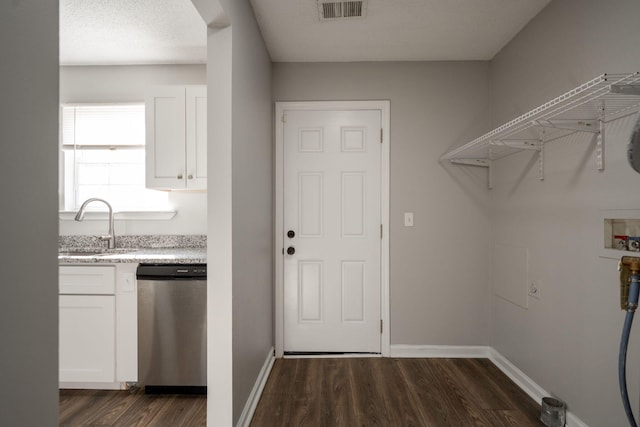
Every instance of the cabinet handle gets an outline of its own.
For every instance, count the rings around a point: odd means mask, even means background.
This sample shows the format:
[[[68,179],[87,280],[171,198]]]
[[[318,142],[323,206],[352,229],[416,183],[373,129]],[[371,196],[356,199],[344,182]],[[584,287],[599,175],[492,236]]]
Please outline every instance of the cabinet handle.
[[[182,178],[183,180],[183,176],[181,173],[177,175],[177,179],[181,180]]]
[[[188,177],[189,180],[192,180],[193,179],[193,175],[191,174],[189,174]]]

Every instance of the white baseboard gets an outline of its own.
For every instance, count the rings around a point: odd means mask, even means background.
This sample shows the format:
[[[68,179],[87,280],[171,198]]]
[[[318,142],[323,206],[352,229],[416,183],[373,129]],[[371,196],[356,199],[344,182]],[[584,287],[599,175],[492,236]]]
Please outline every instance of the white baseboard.
[[[540,405],[543,397],[551,395],[541,387],[497,351],[491,347],[489,359],[506,375],[536,402]],[[570,411],[566,411],[566,427],[588,427],[588,425],[581,420],[574,414]]]
[[[263,365],[252,390],[248,398],[238,421],[235,427],[248,427],[250,424],[254,413],[270,373],[275,361],[274,348],[272,347],[268,352]]]
[[[542,398],[549,395],[546,391],[514,365],[507,359],[494,349],[491,349],[489,359],[506,375],[528,395],[534,400],[539,403],[542,401]]]
[[[531,398],[537,403],[541,404],[542,398],[550,395],[546,391],[492,347],[486,346],[448,346],[408,345],[391,345],[391,357],[404,358],[487,358],[527,394]],[[588,427],[588,425],[582,421],[574,414],[567,410],[566,417],[566,427]]]
[[[390,357],[401,358],[489,358],[490,352],[490,347],[486,346],[452,346],[430,345],[390,345]]]
[[[84,389],[107,390],[126,390],[126,383],[122,382],[107,383],[97,382],[59,382],[59,389]]]

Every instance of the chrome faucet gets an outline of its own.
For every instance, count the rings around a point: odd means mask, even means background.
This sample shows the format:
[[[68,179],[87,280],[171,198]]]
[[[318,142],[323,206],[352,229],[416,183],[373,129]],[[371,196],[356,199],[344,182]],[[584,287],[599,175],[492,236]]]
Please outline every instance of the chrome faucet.
[[[98,198],[90,198],[83,202],[80,208],[75,217],[75,221],[82,221],[84,217],[85,211],[86,206],[91,202],[96,201],[103,202],[108,207],[109,221],[109,226],[108,235],[103,236],[99,236],[99,239],[103,241],[107,240],[107,249],[114,249],[116,241],[115,237],[114,228],[114,218],[113,211],[111,206],[106,200]]]

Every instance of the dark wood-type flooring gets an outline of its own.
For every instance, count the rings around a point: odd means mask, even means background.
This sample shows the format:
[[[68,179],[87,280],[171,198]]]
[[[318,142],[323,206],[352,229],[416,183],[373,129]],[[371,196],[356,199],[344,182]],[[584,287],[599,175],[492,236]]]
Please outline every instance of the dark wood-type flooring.
[[[434,359],[344,358],[340,359],[278,359],[275,363],[253,418],[251,427],[298,426],[354,427],[359,426],[407,427],[411,426],[456,427],[484,426],[489,427],[510,426],[517,427],[540,426],[540,407],[487,359]]]
[[[145,395],[142,390],[130,391],[74,390],[60,390],[60,412],[59,425],[64,427],[107,426],[119,426],[123,427],[142,426],[178,427],[206,426],[206,396],[200,395]]]
[[[252,420],[251,427],[303,426],[334,427],[408,427],[412,426],[447,427],[498,427],[505,426],[516,427],[539,426],[540,407],[532,400],[487,359],[402,359],[380,358],[341,358],[337,359],[280,359],[276,360]],[[150,426],[189,427],[206,425],[206,396],[175,395],[163,396],[146,395],[141,391],[60,390],[60,426],[70,427],[91,426]]]

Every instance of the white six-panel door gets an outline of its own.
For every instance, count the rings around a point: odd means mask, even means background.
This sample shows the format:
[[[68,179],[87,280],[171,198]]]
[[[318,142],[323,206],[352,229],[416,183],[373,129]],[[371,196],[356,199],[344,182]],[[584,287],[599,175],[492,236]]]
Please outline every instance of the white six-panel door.
[[[380,353],[381,349],[381,131],[381,110],[376,110],[312,111],[288,111],[284,113],[283,136],[283,242],[284,352],[357,352]]]

